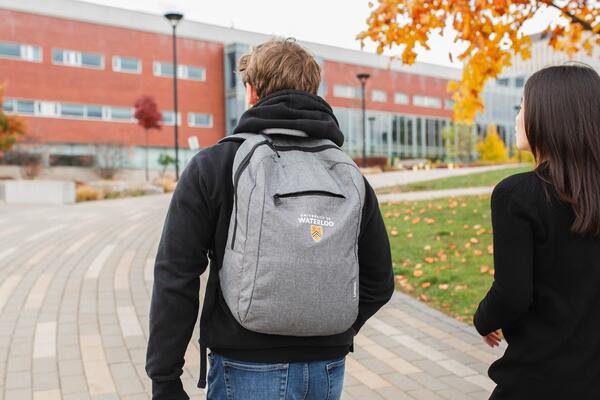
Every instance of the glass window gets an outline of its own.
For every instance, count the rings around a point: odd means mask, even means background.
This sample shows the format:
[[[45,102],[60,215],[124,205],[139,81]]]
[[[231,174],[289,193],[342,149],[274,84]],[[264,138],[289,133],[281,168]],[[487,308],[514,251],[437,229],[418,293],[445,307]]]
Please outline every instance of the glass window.
[[[16,43],[4,42],[0,42],[0,57],[18,59],[27,61],[31,61],[38,62],[42,61],[42,51],[41,47],[32,45],[25,45]]]
[[[450,99],[445,99],[444,102],[444,108],[448,110],[452,110],[454,106],[454,100]]]
[[[0,42],[0,56],[14,58],[21,58],[21,47],[19,44],[3,42]]]
[[[162,111],[162,121],[163,125],[172,126],[174,125],[174,112],[172,111]],[[178,125],[181,125],[181,113],[178,113],[178,120],[177,118]]]
[[[355,87],[342,85],[334,85],[333,91],[333,95],[336,97],[345,98],[360,98],[360,89],[359,89]]]
[[[120,121],[131,121],[133,117],[132,109],[130,108],[118,107],[110,107],[110,118],[111,120]]]
[[[63,50],[59,49],[53,49],[52,52],[52,59],[53,63],[63,64]]]
[[[81,53],[81,65],[87,67],[99,68],[103,68],[103,56],[99,54],[91,53]]]
[[[102,54],[92,53],[84,53],[77,51],[61,49],[52,49],[52,57],[53,63],[58,64],[77,67],[85,67],[102,69],[104,66]]]
[[[9,113],[14,112],[14,100],[5,98],[3,104],[3,111]]]
[[[154,62],[154,66],[153,71],[155,76],[172,77],[173,75],[173,64],[169,63],[158,62]]]
[[[387,94],[385,91],[379,90],[373,90],[372,93],[372,101],[379,102],[386,102],[387,100]]]
[[[521,88],[524,87],[525,82],[525,78],[523,77],[516,77],[515,80],[515,85],[517,88]]]
[[[113,70],[119,72],[141,73],[141,62],[138,58],[129,57],[113,56]]]
[[[61,103],[61,116],[66,117],[76,117],[83,118],[85,115],[84,109],[84,105],[80,104]]]
[[[407,129],[406,133],[407,137],[407,145],[413,146],[413,121],[412,119],[408,119],[407,122]]]
[[[187,69],[187,74],[186,78],[189,79],[194,80],[198,80],[202,81],[205,80],[205,72],[204,68],[188,66]]]
[[[87,105],[86,108],[86,117],[92,119],[102,119],[103,115],[102,108],[102,106],[94,105]]]
[[[394,103],[397,104],[408,104],[409,102],[409,97],[407,94],[399,92],[396,92],[394,95]]]
[[[507,78],[502,78],[497,80],[497,85],[500,86],[509,86],[509,79]]]
[[[196,113],[188,113],[188,126],[193,127],[203,127],[207,128],[212,127],[212,115],[210,114]]]
[[[36,115],[54,117],[58,115],[58,104],[54,102],[44,101],[37,101],[36,104]]]
[[[417,95],[413,97],[413,104],[416,106],[422,107],[441,108],[441,99],[436,97],[425,96],[421,96]]]
[[[17,113],[30,114],[34,114],[35,112],[34,101],[30,100],[18,100],[16,101],[17,105],[17,110],[16,108]]]

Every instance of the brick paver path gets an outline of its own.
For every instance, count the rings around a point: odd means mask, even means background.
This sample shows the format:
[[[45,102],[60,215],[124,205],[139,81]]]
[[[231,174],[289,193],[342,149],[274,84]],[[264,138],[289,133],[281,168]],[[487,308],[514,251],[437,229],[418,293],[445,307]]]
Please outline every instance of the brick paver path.
[[[70,206],[11,206],[0,204],[0,400],[149,399],[150,386],[144,368],[153,262],[169,198],[168,194],[131,199],[95,202]],[[392,301],[366,325],[356,339],[355,353],[348,357],[344,399],[486,399],[494,385],[486,376],[487,365],[500,354],[485,347],[472,329],[400,293],[396,293]],[[199,370],[199,358],[196,333],[188,349],[183,379],[187,391],[194,399],[203,398],[203,392],[195,387]]]

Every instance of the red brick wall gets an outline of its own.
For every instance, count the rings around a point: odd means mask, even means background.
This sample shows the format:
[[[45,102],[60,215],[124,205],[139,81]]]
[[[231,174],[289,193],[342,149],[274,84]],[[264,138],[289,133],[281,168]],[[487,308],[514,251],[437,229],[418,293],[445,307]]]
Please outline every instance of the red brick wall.
[[[153,76],[152,65],[153,61],[171,62],[172,58],[171,36],[24,13],[0,9],[0,40],[38,45],[43,48],[43,63],[0,59],[0,81],[7,84],[5,97],[9,97],[133,107],[135,99],[144,94],[154,96],[161,110],[173,110],[172,79]],[[224,135],[223,44],[178,38],[178,63],[201,66],[206,69],[206,81],[179,80],[179,109],[182,115],[182,125],[180,129],[180,145],[187,148],[187,136],[198,135],[202,148],[215,142]],[[109,140],[120,140],[130,144],[144,144],[144,131],[135,124],[103,121],[99,122],[36,117],[26,117],[29,134],[48,142],[72,142],[91,143]],[[53,65],[51,52],[54,47],[82,51],[98,52],[104,54],[105,68],[101,70]],[[112,55],[137,57],[142,60],[142,73],[138,75],[112,71]],[[187,112],[211,113],[213,117],[213,128],[191,128],[187,126]],[[171,146],[173,142],[173,127],[168,126],[157,132],[152,132],[150,144],[156,146]]]
[[[389,70],[372,68],[330,61],[325,61],[324,65],[325,83],[327,87],[327,100],[333,107],[361,108],[360,99],[349,99],[334,97],[333,92],[334,85],[342,85],[360,87],[359,81],[356,77],[357,73],[365,72],[371,75],[366,86],[366,109],[373,110],[396,112],[417,115],[433,116],[450,118],[453,112],[443,108],[444,99],[451,98],[446,89],[448,80],[439,78],[422,76]],[[411,100],[408,105],[394,104],[394,92],[402,92],[411,96],[420,95],[438,97],[442,99],[442,108],[429,108],[413,106]],[[381,102],[371,101],[371,93],[373,89],[385,91],[388,99],[385,103]]]

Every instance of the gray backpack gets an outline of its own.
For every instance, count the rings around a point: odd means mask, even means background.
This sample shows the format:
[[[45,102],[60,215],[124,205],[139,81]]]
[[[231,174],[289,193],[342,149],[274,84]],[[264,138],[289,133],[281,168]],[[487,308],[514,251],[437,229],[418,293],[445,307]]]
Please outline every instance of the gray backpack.
[[[342,333],[351,327],[358,314],[358,238],[365,195],[364,181],[359,169],[349,156],[330,140],[310,138],[302,131],[282,129],[267,129],[261,134],[235,134],[221,141],[245,139],[237,151],[233,165],[234,207],[232,212],[223,264],[219,272],[220,285],[226,302],[236,320],[246,329],[262,333],[293,336],[321,336]]]

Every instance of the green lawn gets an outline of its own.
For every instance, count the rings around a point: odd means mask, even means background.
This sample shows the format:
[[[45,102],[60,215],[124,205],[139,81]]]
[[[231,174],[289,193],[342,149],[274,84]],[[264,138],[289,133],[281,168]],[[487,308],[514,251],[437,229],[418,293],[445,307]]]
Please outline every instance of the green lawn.
[[[381,210],[383,214],[391,243],[393,264],[396,277],[396,286],[401,290],[459,319],[471,323],[473,314],[479,301],[483,298],[493,280],[492,237],[490,216],[489,195],[458,198],[448,198],[435,200],[382,205]]]
[[[496,184],[506,177],[518,173],[532,170],[532,166],[518,166],[504,169],[472,174],[468,175],[445,178],[428,181],[390,187],[377,190],[378,194],[398,192],[420,191],[429,190],[436,190],[456,188],[478,187],[487,186],[492,186]]]

